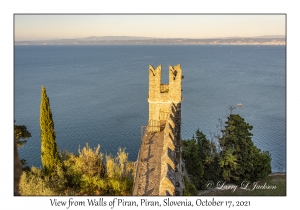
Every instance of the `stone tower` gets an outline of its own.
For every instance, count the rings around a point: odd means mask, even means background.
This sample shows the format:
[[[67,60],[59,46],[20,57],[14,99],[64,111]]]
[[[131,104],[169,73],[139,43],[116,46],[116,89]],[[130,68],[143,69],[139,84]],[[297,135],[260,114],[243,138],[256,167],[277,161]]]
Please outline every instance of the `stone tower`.
[[[162,67],[160,64],[155,70],[151,64],[149,67],[149,92],[148,96],[149,108],[149,122],[153,122],[153,126],[164,126],[167,115],[169,111],[170,104],[173,103],[176,105],[182,102],[182,98],[181,94],[182,88],[182,72],[180,64],[176,66],[169,66],[169,84],[161,84],[162,71]]]
[[[169,66],[169,84],[161,84],[161,78],[162,68],[160,64],[155,70],[150,64],[149,69],[149,91],[148,95],[149,109],[149,121],[143,132],[141,145],[136,164],[136,172],[134,180],[133,195],[141,196],[148,195],[160,195],[164,196],[169,195],[183,195],[183,191],[185,186],[184,181],[184,164],[181,158],[181,140],[180,136],[181,118],[181,104],[182,98],[181,94],[182,80],[182,71],[179,63],[177,66]]]

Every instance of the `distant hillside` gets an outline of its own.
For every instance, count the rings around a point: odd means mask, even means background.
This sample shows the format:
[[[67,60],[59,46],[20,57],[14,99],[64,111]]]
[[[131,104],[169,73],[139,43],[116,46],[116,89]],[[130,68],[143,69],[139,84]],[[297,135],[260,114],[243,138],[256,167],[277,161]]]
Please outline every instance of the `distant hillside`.
[[[103,36],[99,37],[95,36],[91,36],[89,37],[84,38],[80,38],[77,40],[88,41],[95,41],[112,40],[142,40],[149,39],[153,39],[155,38],[148,37],[144,37],[128,36]]]
[[[123,36],[104,36],[100,37],[94,36],[84,38],[70,39],[60,39],[46,40],[24,41],[15,41],[15,45],[285,45],[286,43],[285,37],[280,35],[272,35],[274,36],[266,35],[268,36],[252,37],[236,37],[201,39],[175,38],[157,38],[145,37]]]

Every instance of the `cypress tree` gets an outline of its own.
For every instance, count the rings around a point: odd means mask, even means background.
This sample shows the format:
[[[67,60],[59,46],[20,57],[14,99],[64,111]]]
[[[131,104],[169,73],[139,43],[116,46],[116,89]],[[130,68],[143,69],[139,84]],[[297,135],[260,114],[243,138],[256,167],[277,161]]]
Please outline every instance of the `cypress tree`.
[[[51,113],[49,98],[47,97],[46,90],[44,86],[42,86],[41,98],[40,113],[40,125],[41,147],[41,157],[42,163],[44,168],[47,173],[51,173],[60,162],[57,144],[56,143],[56,135],[54,129],[54,124],[52,118],[52,111]]]

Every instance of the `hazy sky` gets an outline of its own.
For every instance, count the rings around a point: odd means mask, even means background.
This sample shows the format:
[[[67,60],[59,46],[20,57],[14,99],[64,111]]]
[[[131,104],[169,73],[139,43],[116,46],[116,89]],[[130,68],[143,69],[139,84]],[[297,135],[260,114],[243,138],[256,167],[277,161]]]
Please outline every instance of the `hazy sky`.
[[[285,35],[285,15],[20,15],[16,14],[14,19],[15,33],[15,41],[25,40],[67,38],[78,38],[92,36],[139,36],[169,38],[203,38],[236,36],[249,37],[265,35]]]

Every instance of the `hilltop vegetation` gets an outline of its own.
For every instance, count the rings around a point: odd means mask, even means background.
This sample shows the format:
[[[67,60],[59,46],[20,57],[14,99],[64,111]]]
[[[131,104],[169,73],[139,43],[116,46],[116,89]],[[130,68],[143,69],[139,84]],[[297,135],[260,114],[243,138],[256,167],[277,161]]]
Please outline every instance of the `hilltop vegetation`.
[[[271,157],[270,153],[265,151],[263,152],[254,145],[251,139],[252,135],[251,131],[253,127],[244,121],[244,120],[239,114],[230,114],[221,130],[219,135],[215,136],[216,141],[209,141],[203,133],[198,130],[196,132],[196,137],[193,136],[191,140],[183,140],[183,147],[182,156],[186,165],[186,169],[193,183],[198,190],[207,189],[209,183],[213,184],[222,181],[227,181],[227,182],[239,185],[244,181],[257,181],[266,177],[271,173]]]
[[[66,195],[64,196],[90,195],[131,195],[132,191],[134,170],[134,166],[133,162],[128,161],[128,155],[125,150],[120,148],[116,156],[106,155],[100,152],[100,145],[92,150],[87,144],[82,150],[78,149],[78,155],[74,155],[73,153],[63,152],[60,154],[61,164],[57,165],[50,174],[43,168],[39,168],[33,167],[23,172],[20,182],[20,189],[21,195],[30,196],[36,195],[51,196]]]
[[[46,195],[50,196],[59,195],[131,195],[133,183],[134,171],[134,166],[133,162],[128,161],[128,155],[124,149],[119,148],[118,152],[116,156],[106,155],[100,152],[100,145],[93,149],[89,147],[88,142],[82,150],[78,149],[78,155],[64,151],[59,154],[56,142],[56,137],[49,99],[46,93],[46,89],[42,85],[40,112],[41,146],[41,158],[43,167],[39,168],[33,167],[24,167],[19,186],[21,195]],[[26,126],[15,125],[15,136],[18,146],[24,145],[26,138],[31,136],[27,130]],[[23,166],[26,163],[24,159]]]
[[[26,160],[21,160],[23,171],[19,185],[19,189],[22,195],[27,196],[53,196],[64,195],[68,196],[73,195],[131,195],[132,191],[134,172],[134,163],[128,160],[128,153],[126,153],[124,149],[119,148],[116,156],[106,155],[100,152],[100,145],[92,150],[87,143],[85,147],[78,151],[77,155],[63,150],[56,158],[58,158],[57,164],[52,166],[50,171],[44,167],[39,168],[26,166]],[[15,125],[15,134],[18,147],[23,146],[31,135],[25,125]]]

